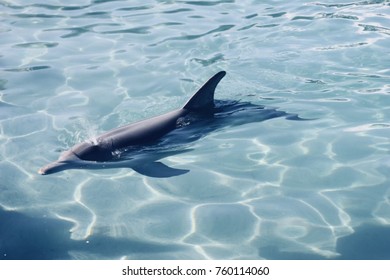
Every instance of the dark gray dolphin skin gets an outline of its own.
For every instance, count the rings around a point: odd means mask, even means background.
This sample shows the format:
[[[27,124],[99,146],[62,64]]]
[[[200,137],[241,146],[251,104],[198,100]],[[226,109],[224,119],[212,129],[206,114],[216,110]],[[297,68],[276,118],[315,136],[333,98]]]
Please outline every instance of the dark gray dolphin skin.
[[[214,95],[215,89],[218,84],[225,75],[226,71],[221,71],[209,79],[189,100],[183,107],[168,113],[121,127],[109,131],[97,137],[96,139],[83,142],[74,146],[69,150],[62,153],[58,160],[47,165],[38,170],[38,174],[45,175],[54,173],[69,169],[80,169],[84,168],[91,169],[129,167],[142,174],[154,177],[167,177],[180,175],[189,171],[171,168],[161,163],[155,161],[161,158],[167,156],[168,152],[145,153],[139,152],[132,156],[131,160],[117,160],[117,151],[152,145],[161,138],[172,131],[184,125],[185,119],[188,115],[193,114],[204,115],[213,114],[214,106]]]

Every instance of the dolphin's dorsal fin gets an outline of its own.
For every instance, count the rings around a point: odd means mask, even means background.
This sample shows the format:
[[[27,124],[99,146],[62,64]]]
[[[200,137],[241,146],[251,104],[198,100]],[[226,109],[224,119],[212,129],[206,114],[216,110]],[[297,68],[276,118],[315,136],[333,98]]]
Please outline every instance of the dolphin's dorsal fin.
[[[215,89],[221,79],[225,76],[226,72],[224,71],[220,71],[207,81],[189,100],[182,109],[187,109],[193,111],[206,111],[214,109],[214,95]]]

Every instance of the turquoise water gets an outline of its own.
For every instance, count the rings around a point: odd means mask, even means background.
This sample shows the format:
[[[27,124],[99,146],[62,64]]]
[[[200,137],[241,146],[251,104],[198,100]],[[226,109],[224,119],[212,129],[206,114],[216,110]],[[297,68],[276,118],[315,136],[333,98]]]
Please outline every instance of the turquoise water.
[[[390,1],[235,1],[231,0],[211,1],[78,1],[0,0],[0,253],[2,259],[24,258],[59,259],[390,259],[390,69]],[[238,100],[277,109],[311,120],[293,121],[282,117],[218,129],[192,143],[190,151],[161,159],[166,165],[191,171],[181,176],[160,179],[143,176],[130,169],[70,170],[48,176],[40,176],[36,171],[42,166],[57,159],[61,152],[80,142],[107,130],[179,108],[203,82],[221,69],[228,72],[217,89],[216,98],[226,100]]]

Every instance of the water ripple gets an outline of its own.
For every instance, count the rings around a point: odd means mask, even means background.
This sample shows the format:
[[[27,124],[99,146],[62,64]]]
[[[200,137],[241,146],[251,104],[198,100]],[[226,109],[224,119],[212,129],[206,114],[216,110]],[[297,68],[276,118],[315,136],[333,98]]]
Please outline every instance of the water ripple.
[[[66,16],[60,15],[45,14],[41,13],[37,13],[35,14],[13,14],[12,16],[16,17],[17,18],[27,19],[30,18],[44,18],[42,19],[49,18],[66,18]]]
[[[124,33],[141,34],[149,34],[150,32],[151,27],[138,27],[134,28],[123,29],[117,30],[107,31],[99,32],[102,34],[117,34]]]
[[[224,58],[223,54],[219,53],[220,54],[217,54],[212,57],[207,59],[208,58],[203,59],[199,58],[193,58],[194,61],[204,66],[208,66],[218,62],[224,60]]]
[[[204,33],[193,35],[186,35],[168,38],[156,43],[149,45],[152,46],[156,46],[163,43],[170,41],[186,41],[195,40],[200,38],[214,33],[218,33],[230,30],[231,29],[235,26],[233,25],[222,25],[217,28],[216,28]]]
[[[94,33],[96,32],[94,28],[99,27],[114,26],[118,26],[121,24],[113,23],[104,23],[100,24],[94,24],[76,27],[66,28],[58,28],[46,29],[43,31],[70,31],[69,33],[59,36],[62,38],[67,38],[76,37],[82,35],[82,34],[91,32]]]
[[[179,1],[182,3],[189,4],[187,5],[204,6],[213,6],[223,4],[233,3],[236,1],[234,0],[220,0],[218,1]]]
[[[56,42],[31,42],[27,43],[15,44],[14,47],[25,48],[51,48],[56,47],[60,44]]]
[[[363,24],[359,24],[360,27],[363,27],[363,31],[374,32],[378,32],[386,35],[390,35],[390,28],[382,27],[384,26],[373,25]]]
[[[359,17],[351,15],[347,15],[335,13],[319,13],[313,16],[294,16],[291,20],[307,20],[326,19],[326,18],[333,19],[340,19],[355,20],[359,20]]]
[[[365,6],[382,4],[385,5],[387,4],[388,0],[371,0],[369,1],[361,1],[346,3],[336,3],[332,4],[318,3],[314,3],[317,5],[326,7],[331,8],[335,7],[336,8],[340,8],[354,6]]]
[[[141,5],[143,6],[138,6],[128,7],[118,8],[117,11],[136,11],[145,10],[149,10],[154,7],[149,5]]]
[[[10,68],[4,69],[4,71],[13,72],[27,72],[40,70],[49,69],[50,67],[51,66],[47,66],[41,65],[43,66],[32,66],[26,67],[14,68]]]
[[[164,11],[161,13],[170,14],[175,14],[177,13],[190,12],[194,10],[187,8],[180,8],[172,10]]]

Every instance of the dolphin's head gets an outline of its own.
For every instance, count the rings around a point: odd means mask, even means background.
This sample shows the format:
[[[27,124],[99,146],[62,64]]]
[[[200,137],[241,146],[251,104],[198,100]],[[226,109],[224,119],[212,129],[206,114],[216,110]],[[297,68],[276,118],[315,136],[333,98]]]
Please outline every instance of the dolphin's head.
[[[95,162],[103,162],[112,159],[112,153],[106,143],[102,142],[95,143],[87,141],[76,145],[69,150],[62,153],[59,159],[45,166],[38,170],[38,173],[42,175],[46,175],[59,172],[68,169],[79,169],[85,167],[88,163]]]

